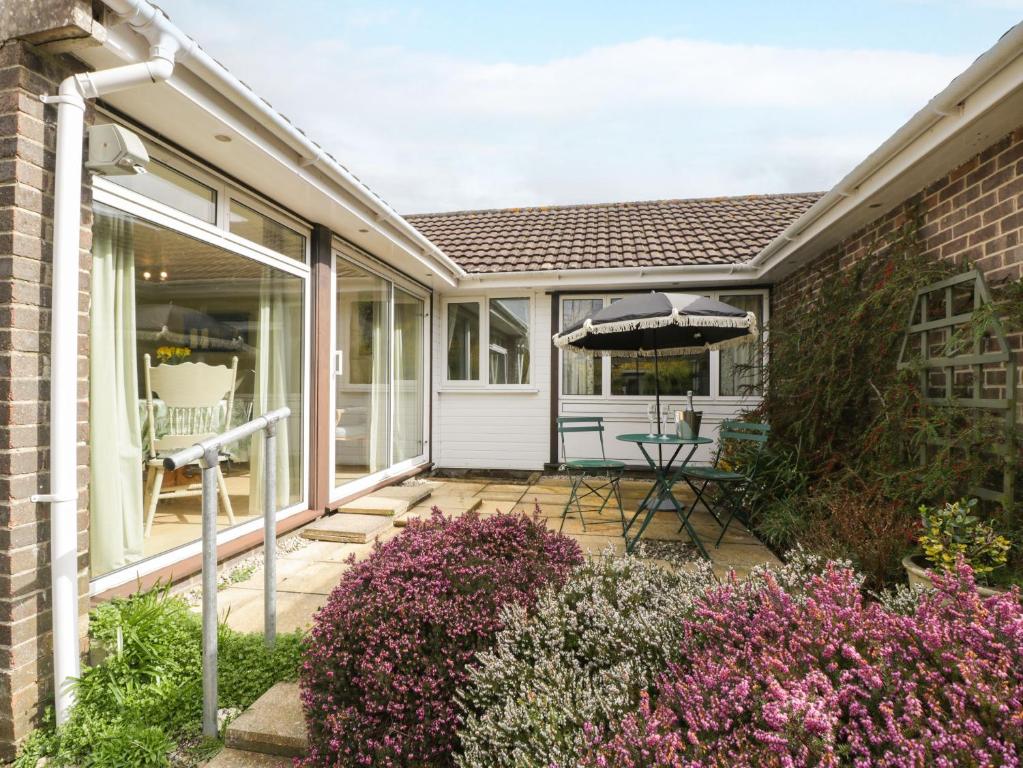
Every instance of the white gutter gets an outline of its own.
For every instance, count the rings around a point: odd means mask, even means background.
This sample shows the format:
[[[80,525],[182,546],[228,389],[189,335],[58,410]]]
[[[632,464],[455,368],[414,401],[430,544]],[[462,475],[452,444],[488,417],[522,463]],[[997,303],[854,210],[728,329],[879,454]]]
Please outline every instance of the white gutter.
[[[766,272],[767,262],[775,256],[781,259],[801,245],[800,239],[806,230],[844,202],[849,210],[866,202],[867,195],[861,194],[861,187],[877,172],[942,120],[957,115],[963,102],[1020,55],[1023,44],[1023,24],[1017,24],[1005,33],[994,46],[982,55],[924,107],[770,243],[748,263],[761,276]]]
[[[50,504],[51,538],[52,636],[57,724],[65,722],[75,698],[71,682],[80,675],[78,626],[77,445],[78,330],[82,163],[85,99],[94,99],[107,93],[168,79],[173,71],[177,55],[189,56],[195,44],[187,45],[162,28],[163,15],[150,5],[126,0],[108,0],[107,4],[150,42],[150,60],[66,78],[60,85],[57,96],[40,96],[46,104],[57,104],[57,126],[52,283],[50,431],[50,493],[32,496],[34,502]]]
[[[459,288],[486,287],[516,287],[521,286],[535,288],[595,286],[611,283],[621,285],[648,280],[653,280],[664,283],[687,282],[689,278],[698,277],[701,282],[721,282],[738,281],[749,282],[755,269],[747,262],[731,264],[668,265],[647,267],[623,267],[495,272],[469,273],[459,281]]]
[[[328,154],[325,150],[310,139],[222,65],[206,53],[196,42],[177,27],[158,9],[145,0],[103,0],[104,4],[122,16],[131,13],[157,14],[161,31],[175,40],[181,48],[189,50],[188,60],[180,63],[282,142],[299,156],[298,165],[317,169],[371,210],[378,226],[390,225],[412,243],[407,250],[433,272],[436,266],[425,258],[430,257],[444,265],[455,279],[464,277],[466,273],[459,265]]]

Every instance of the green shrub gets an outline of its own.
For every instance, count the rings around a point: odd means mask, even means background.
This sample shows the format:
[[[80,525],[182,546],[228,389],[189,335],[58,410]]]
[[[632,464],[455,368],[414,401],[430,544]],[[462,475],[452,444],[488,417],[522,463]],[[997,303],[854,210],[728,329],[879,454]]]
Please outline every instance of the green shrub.
[[[159,588],[102,604],[90,615],[90,637],[93,650],[104,658],[98,665],[85,667],[76,685],[76,704],[67,723],[55,729],[50,715],[47,722],[27,740],[14,768],[34,768],[39,757],[47,757],[56,765],[76,765],[82,768],[163,768],[169,764],[169,755],[179,742],[194,743],[197,755],[207,754],[210,746],[197,737],[202,709],[201,662],[201,621],[182,598],[171,596],[166,588]],[[277,681],[297,678],[301,643],[299,634],[280,635],[273,650],[264,649],[262,634],[240,634],[223,625],[219,629],[218,701],[219,707],[244,709]]]
[[[973,513],[978,499],[963,499],[932,508],[924,505],[919,508],[923,530],[919,540],[928,562],[946,571],[954,571],[961,556],[976,574],[983,577],[1006,564],[1011,543]]]
[[[672,572],[632,558],[618,559],[606,554],[579,567],[562,588],[544,592],[530,615],[521,606],[507,608],[495,650],[482,653],[458,699],[466,715],[460,733],[462,753],[455,758],[460,768],[565,768],[576,765],[585,745],[584,724],[600,727],[615,722],[636,706],[641,693],[682,649],[682,616],[715,578],[705,562],[694,571]]]

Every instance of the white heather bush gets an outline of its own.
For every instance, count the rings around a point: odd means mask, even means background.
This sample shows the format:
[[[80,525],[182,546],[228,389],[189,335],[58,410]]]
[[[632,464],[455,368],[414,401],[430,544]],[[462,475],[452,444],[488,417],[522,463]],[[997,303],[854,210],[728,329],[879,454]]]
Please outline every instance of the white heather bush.
[[[578,568],[561,589],[545,591],[528,617],[522,607],[508,607],[495,649],[481,654],[458,698],[465,714],[460,736],[463,752],[455,758],[461,768],[543,768],[576,766],[586,742],[583,725],[615,723],[636,706],[640,695],[681,651],[681,619],[715,578],[706,563],[694,564],[692,570],[675,572],[631,558],[616,558],[607,553]]]

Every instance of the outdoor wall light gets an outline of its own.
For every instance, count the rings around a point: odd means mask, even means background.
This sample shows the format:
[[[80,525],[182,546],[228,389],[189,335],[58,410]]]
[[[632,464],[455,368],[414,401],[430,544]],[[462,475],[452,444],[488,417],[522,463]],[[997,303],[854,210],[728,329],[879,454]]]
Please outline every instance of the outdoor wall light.
[[[121,175],[135,175],[145,173],[150,158],[140,138],[134,133],[119,125],[109,123],[92,126],[88,129],[89,145],[85,168],[93,173],[110,176]]]

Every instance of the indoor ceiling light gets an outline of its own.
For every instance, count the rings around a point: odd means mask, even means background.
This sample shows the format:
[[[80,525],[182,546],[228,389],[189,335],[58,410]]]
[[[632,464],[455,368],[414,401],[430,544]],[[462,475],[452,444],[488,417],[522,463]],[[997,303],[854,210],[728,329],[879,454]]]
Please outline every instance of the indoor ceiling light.
[[[232,141],[232,137],[228,135],[224,134],[215,134],[214,137],[218,142],[228,143]]]

